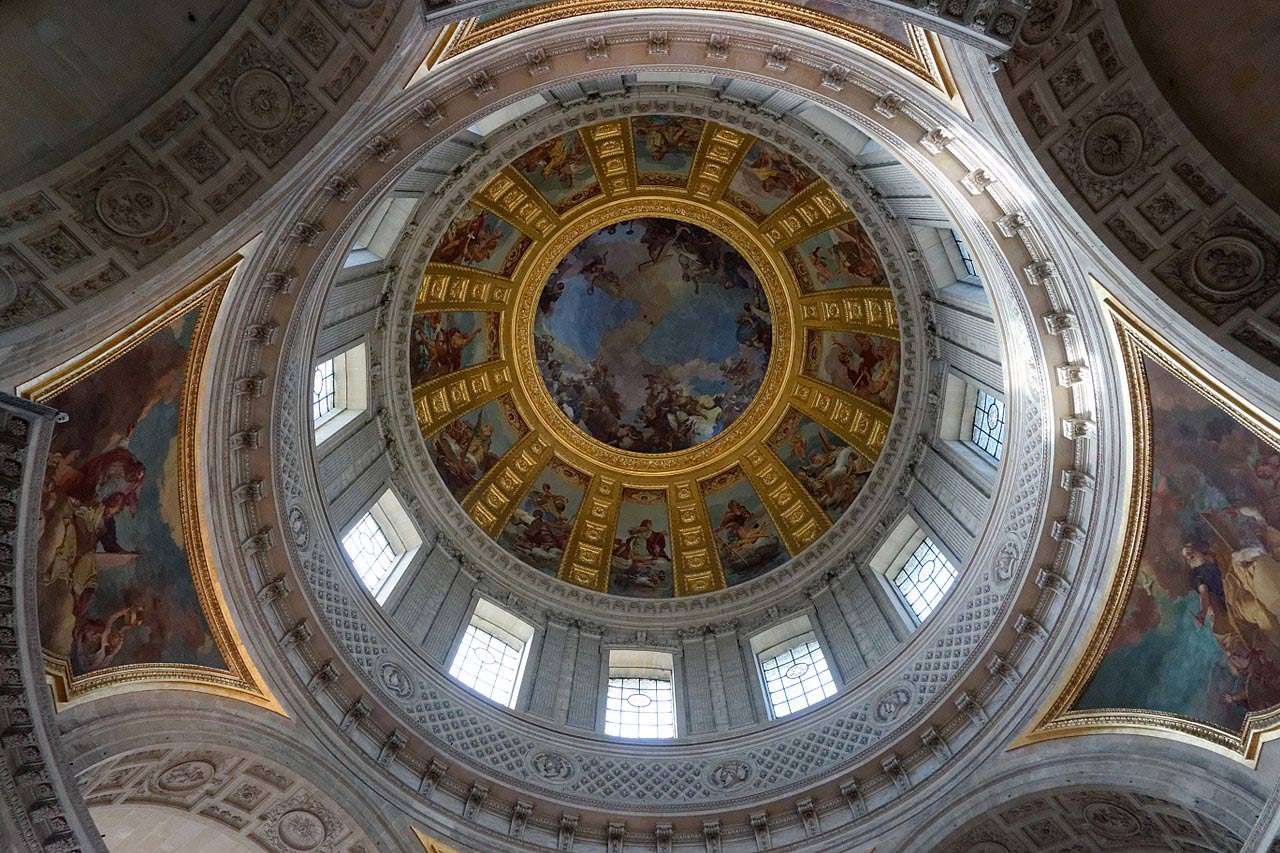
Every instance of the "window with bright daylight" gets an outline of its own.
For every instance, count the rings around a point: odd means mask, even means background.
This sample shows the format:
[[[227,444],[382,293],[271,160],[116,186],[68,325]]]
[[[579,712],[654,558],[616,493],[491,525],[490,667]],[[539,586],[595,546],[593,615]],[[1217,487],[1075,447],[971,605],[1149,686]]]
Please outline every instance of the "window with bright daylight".
[[[752,638],[751,644],[757,660],[766,698],[769,704],[771,717],[776,719],[800,711],[835,694],[837,687],[820,644],[807,616],[803,615],[775,626]]]
[[[342,536],[342,545],[358,577],[379,603],[384,603],[413,555],[421,544],[421,539],[405,511],[391,491],[387,490]]]
[[[478,602],[450,666],[449,674],[463,685],[495,702],[513,708],[518,695],[533,629],[530,625],[481,598]]]
[[[932,613],[957,578],[957,571],[950,561],[945,557],[931,539],[925,536],[894,576],[893,583],[916,617],[922,621]]]
[[[951,235],[955,243],[957,250],[964,265],[968,275],[973,276],[977,275],[975,264],[964,240],[952,229]]]
[[[1006,404],[983,389],[977,388],[973,411],[973,423],[970,441],[979,449],[996,461],[1000,460],[1005,439],[1006,421]]]
[[[617,737],[635,739],[662,739],[676,737],[676,725],[672,659],[670,654],[635,650],[611,650],[609,660],[609,672],[605,711],[605,734]]]
[[[365,345],[360,344],[322,361],[313,368],[312,410],[315,441],[318,445],[356,418],[367,406],[367,383]]]

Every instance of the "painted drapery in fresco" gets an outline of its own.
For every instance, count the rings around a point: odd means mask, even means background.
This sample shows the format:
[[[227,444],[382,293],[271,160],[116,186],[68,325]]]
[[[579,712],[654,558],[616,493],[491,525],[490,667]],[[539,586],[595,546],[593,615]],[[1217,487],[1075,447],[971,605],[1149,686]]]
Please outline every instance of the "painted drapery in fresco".
[[[1139,356],[1146,375],[1151,412],[1152,462],[1147,526],[1136,576],[1121,621],[1101,662],[1075,707],[1080,710],[1127,708],[1182,715],[1234,732],[1240,729],[1247,713],[1262,711],[1280,703],[1280,452],[1149,356]]]

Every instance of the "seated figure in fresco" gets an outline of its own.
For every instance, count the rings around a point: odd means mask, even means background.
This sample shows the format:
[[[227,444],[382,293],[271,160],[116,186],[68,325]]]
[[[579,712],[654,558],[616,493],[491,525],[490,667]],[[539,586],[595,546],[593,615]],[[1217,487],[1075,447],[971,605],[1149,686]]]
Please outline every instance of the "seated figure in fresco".
[[[692,129],[683,122],[677,119],[667,121],[651,120],[642,131],[645,148],[650,158],[656,162],[660,162],[671,152],[680,152],[691,153],[696,150],[700,135],[696,129]]]
[[[629,528],[625,539],[615,539],[613,554],[616,574],[621,575],[618,579],[619,585],[625,588],[638,590],[659,588],[666,584],[666,571],[661,565],[670,565],[670,557],[666,551],[666,532],[653,530],[652,519],[643,519],[638,526]]]
[[[483,211],[478,211],[470,218],[459,218],[451,222],[439,246],[432,257],[433,261],[447,263],[464,264],[476,264],[488,260],[497,248],[502,238],[501,231],[486,225],[487,214]]]
[[[819,429],[818,436],[824,449],[808,454],[808,462],[799,466],[798,476],[824,510],[841,509],[848,505],[860,489],[871,469],[870,465],[863,467],[859,465],[860,457],[856,450],[846,445],[837,446],[831,442],[825,431]],[[792,437],[794,453],[797,459],[805,459],[803,438],[797,433]]]
[[[433,457],[452,493],[456,495],[465,494],[497,460],[491,448],[494,431],[493,424],[482,424],[482,416],[478,414],[473,423],[461,418],[447,425],[432,443]]]
[[[761,144],[756,156],[743,164],[760,182],[762,190],[768,194],[780,193],[787,195],[794,194],[803,188],[813,177],[807,168],[794,157]]]
[[[429,313],[422,324],[415,324],[415,342],[418,346],[418,369],[423,372],[426,380],[458,370],[461,366],[464,351],[481,333],[482,327],[469,332],[463,332],[451,320],[445,325],[441,313]]]
[[[145,468],[124,443],[77,465],[77,451],[65,456],[55,453],[50,457],[43,488],[42,507],[43,525],[37,551],[38,578],[43,586],[39,616],[43,646],[54,654],[69,658],[77,626],[83,621],[97,590],[99,573],[104,569],[130,566],[139,556],[118,544],[115,518],[126,509],[136,516]]]
[[[836,226],[833,230],[837,236],[832,247],[815,247],[809,256],[823,286],[827,286],[838,275],[845,274],[858,278],[871,278],[874,282],[878,278],[879,264],[869,236],[856,222],[845,225]]]
[[[566,188],[572,187],[577,168],[583,164],[588,156],[585,148],[580,145],[567,145],[564,136],[559,136],[539,144],[516,160],[516,166],[526,172],[539,174],[542,180],[557,179],[561,187]]]

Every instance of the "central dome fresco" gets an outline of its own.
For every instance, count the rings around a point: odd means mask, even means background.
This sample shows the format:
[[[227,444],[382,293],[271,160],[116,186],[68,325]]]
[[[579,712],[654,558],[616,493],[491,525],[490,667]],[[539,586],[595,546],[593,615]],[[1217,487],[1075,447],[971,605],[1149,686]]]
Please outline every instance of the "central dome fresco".
[[[871,239],[840,196],[797,157],[745,132],[692,117],[655,115],[609,120],[547,139],[515,158],[482,186],[444,228],[424,272],[409,336],[409,375],[419,426],[442,484],[473,521],[520,561],[566,582],[616,595],[657,598],[704,593],[750,580],[786,562],[819,537],[849,508],[867,480],[887,437],[897,396],[900,334],[892,295]]]
[[[772,345],[772,321],[769,305],[757,275],[741,255],[724,240],[701,227],[666,218],[650,217],[615,223],[580,242],[558,266],[541,294],[535,322],[535,345],[540,373],[557,406],[589,435],[615,448],[650,453],[680,451],[715,436],[739,417],[760,388]]]

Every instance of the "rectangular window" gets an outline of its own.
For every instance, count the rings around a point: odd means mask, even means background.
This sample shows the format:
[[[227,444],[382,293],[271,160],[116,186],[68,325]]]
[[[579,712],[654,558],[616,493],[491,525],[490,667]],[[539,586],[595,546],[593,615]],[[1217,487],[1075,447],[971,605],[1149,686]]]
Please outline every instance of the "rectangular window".
[[[615,650],[610,653],[610,663],[605,712],[605,735],[634,739],[667,739],[676,737],[676,726],[671,655],[662,653],[624,650]]]
[[[957,570],[927,536],[919,544],[894,576],[893,583],[916,617],[922,621],[932,613],[957,578]]]
[[[357,576],[380,604],[385,602],[413,555],[421,544],[421,539],[409,517],[389,488],[342,536],[342,546]]]
[[[365,345],[362,343],[318,363],[313,370],[313,384],[312,407],[315,444],[320,444],[352,421],[367,408],[367,378]]]
[[[796,637],[760,656],[759,663],[773,718],[779,718],[804,709],[834,694],[837,689],[820,645],[811,631]]]
[[[977,277],[975,264],[965,242],[958,234],[955,230],[951,230],[951,235],[955,243],[957,250],[964,265],[968,275]]]
[[[315,366],[313,374],[313,422],[318,426],[325,422],[331,416],[337,412],[335,367],[333,359],[328,359]]]
[[[465,686],[501,705],[514,707],[523,673],[529,642],[533,634],[533,628],[517,618],[484,600],[479,600],[449,669],[450,675]]]
[[[1006,404],[981,388],[977,389],[973,412],[973,425],[970,439],[975,446],[996,461],[1000,460],[1004,444],[1006,427]]]

